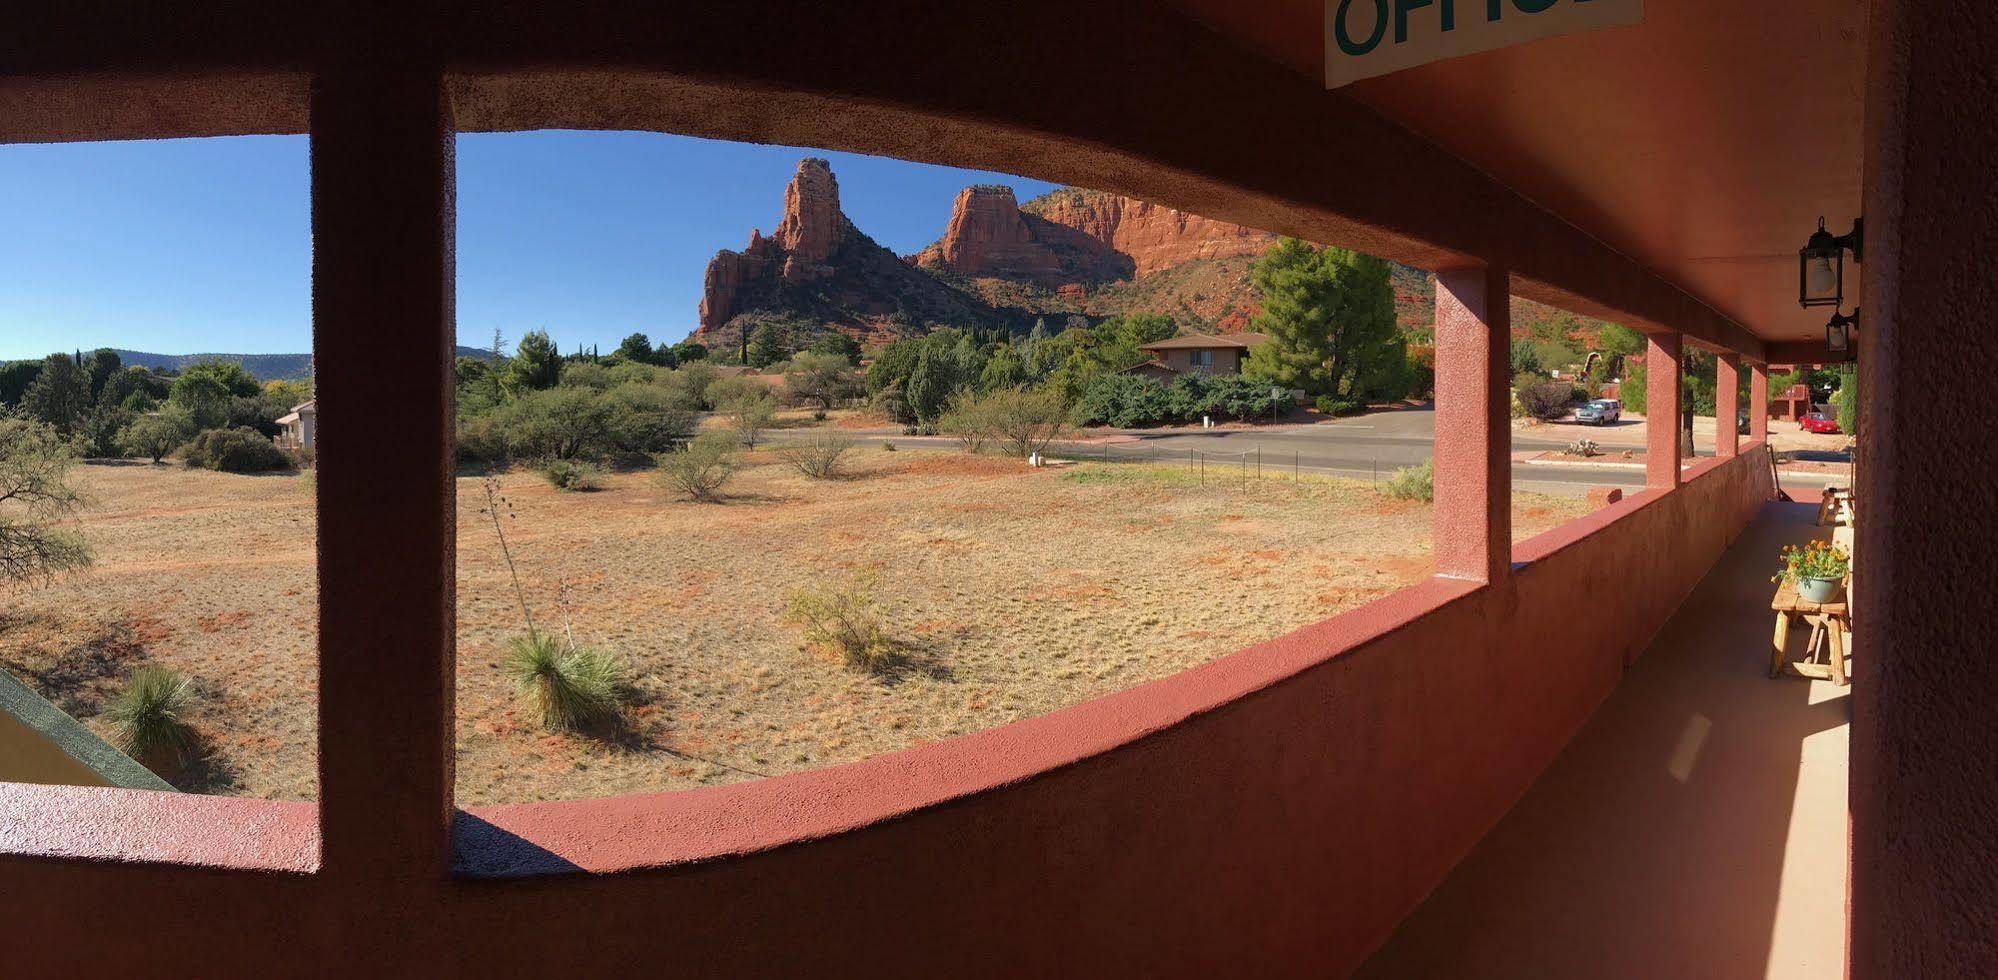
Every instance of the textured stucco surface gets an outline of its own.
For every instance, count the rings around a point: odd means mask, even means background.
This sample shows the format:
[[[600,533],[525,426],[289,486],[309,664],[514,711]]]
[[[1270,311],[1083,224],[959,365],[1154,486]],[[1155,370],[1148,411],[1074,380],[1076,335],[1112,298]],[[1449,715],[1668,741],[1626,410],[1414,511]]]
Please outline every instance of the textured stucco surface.
[[[1990,559],[1998,545],[1998,468],[1982,426],[1961,424],[1998,415],[1998,390],[1988,378],[1998,350],[1990,309],[1998,241],[1998,75],[1998,25],[1960,5],[1878,0],[1871,25],[1864,315],[1859,340],[1862,391],[1854,611],[1858,660],[1853,729],[1853,977],[1998,976],[1998,723],[1998,578]],[[1927,410],[1937,392],[1953,393],[1947,419]]]

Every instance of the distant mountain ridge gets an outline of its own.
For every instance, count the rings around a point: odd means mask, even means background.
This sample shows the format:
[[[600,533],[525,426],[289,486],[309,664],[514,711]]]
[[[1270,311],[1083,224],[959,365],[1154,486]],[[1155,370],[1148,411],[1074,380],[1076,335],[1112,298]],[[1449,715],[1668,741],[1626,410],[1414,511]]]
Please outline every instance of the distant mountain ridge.
[[[192,364],[214,360],[240,362],[246,371],[262,380],[307,380],[312,374],[312,355],[308,353],[284,354],[255,354],[199,353],[178,355],[153,353],[112,348],[124,365],[179,371]],[[455,355],[491,359],[492,353],[489,349],[473,348],[459,345]]]

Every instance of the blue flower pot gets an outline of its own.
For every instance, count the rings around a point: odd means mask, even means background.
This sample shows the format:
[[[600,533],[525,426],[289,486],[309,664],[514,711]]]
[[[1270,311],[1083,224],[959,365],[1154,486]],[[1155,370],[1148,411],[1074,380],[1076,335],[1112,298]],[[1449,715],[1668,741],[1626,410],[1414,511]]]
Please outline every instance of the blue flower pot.
[[[1822,604],[1836,601],[1842,591],[1842,578],[1820,578],[1800,577],[1797,581],[1797,592],[1800,598],[1809,602]]]

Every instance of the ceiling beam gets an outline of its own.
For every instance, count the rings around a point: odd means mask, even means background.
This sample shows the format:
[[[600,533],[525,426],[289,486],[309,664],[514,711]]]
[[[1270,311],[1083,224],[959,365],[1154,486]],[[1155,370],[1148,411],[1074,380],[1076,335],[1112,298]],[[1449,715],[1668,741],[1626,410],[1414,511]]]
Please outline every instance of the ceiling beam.
[[[99,139],[297,131],[304,114],[271,79],[354,60],[431,60],[456,72],[457,125],[469,131],[553,128],[645,129],[866,152],[1009,172],[1120,193],[1433,270],[1489,263],[1507,268],[1519,295],[1652,332],[1668,331],[1760,359],[1762,341],[1679,287],[1403,127],[1152,0],[1020,0],[1007,4],[937,4],[921,0],[852,0],[841,4],[607,0],[589,5],[408,3],[394,20],[362,0],[333,0],[307,8],[186,0],[104,12],[91,3],[33,5],[13,28],[14,46],[0,48],[0,140]],[[104,95],[141,77],[158,78],[216,101],[181,98],[146,112],[145,95]]]

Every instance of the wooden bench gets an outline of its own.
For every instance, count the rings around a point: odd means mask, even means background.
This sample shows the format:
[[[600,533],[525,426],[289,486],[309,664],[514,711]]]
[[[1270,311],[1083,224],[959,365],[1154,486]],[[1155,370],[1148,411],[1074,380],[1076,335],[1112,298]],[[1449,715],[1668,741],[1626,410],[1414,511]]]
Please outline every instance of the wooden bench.
[[[1846,646],[1851,627],[1848,607],[1843,598],[1835,602],[1815,603],[1804,600],[1797,593],[1794,583],[1784,580],[1779,587],[1770,607],[1776,614],[1770,665],[1770,678],[1780,677],[1786,669],[1800,676],[1830,680],[1841,686],[1849,684]],[[1786,649],[1789,632],[1794,620],[1802,618],[1811,628],[1805,661],[1789,662]],[[1820,664],[1818,658],[1821,646],[1826,650],[1828,663]]]

